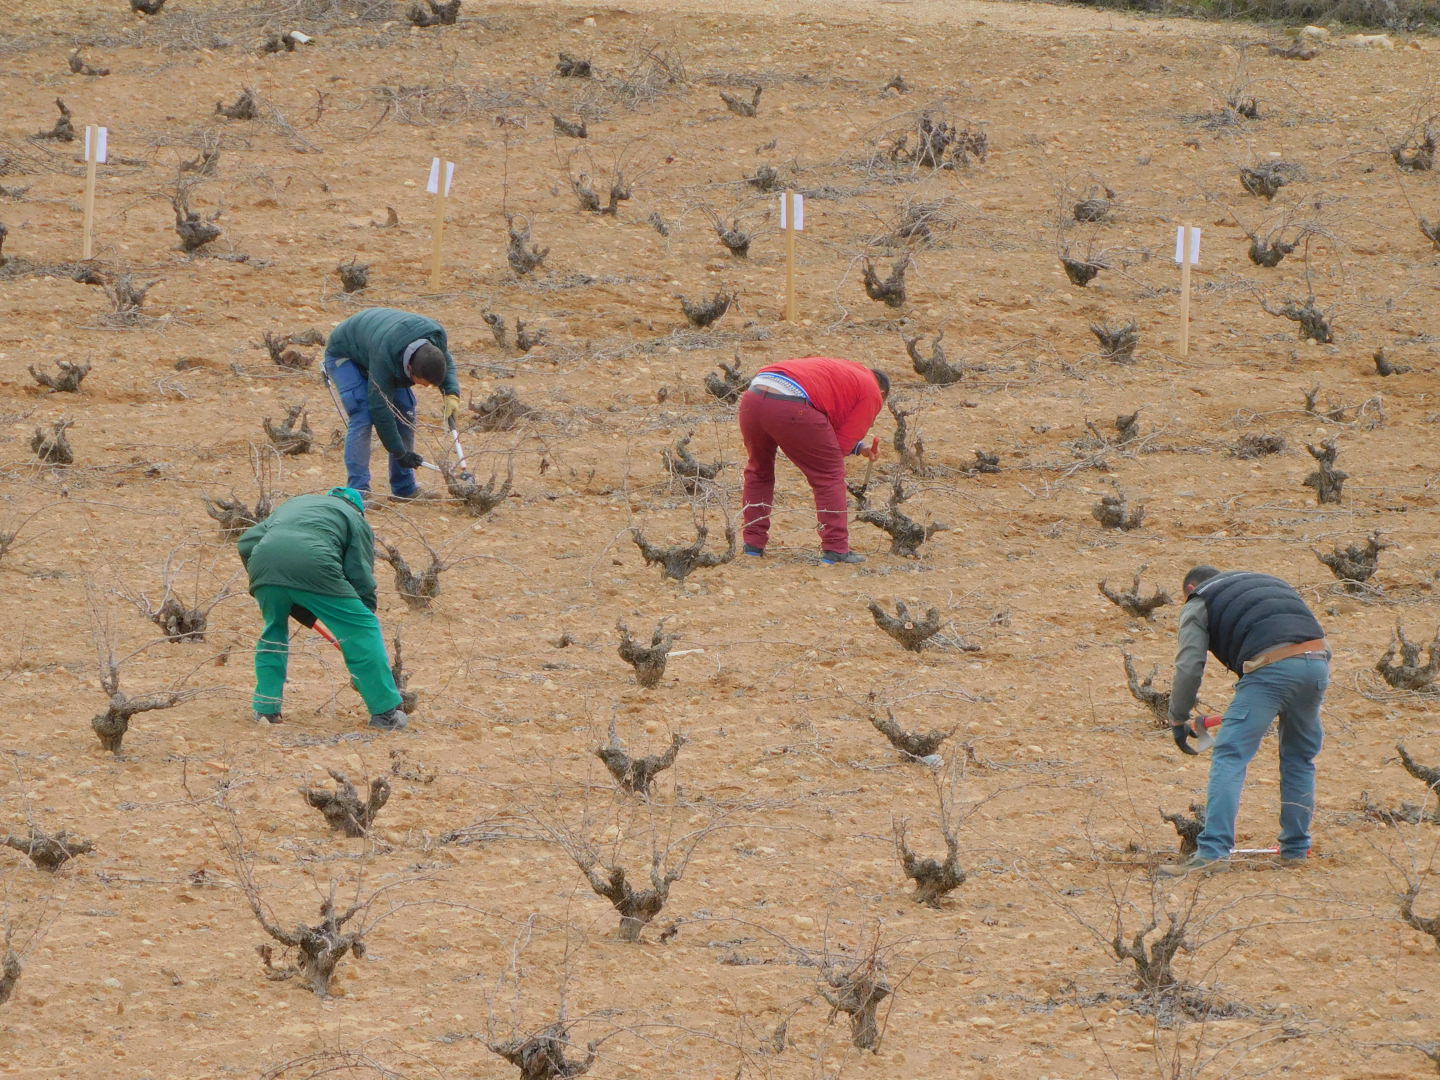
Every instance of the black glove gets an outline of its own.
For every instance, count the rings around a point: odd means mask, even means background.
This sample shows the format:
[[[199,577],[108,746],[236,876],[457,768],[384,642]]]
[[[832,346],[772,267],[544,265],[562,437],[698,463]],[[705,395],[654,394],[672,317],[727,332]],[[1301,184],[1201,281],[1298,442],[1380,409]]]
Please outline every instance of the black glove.
[[[402,468],[411,469],[415,469],[419,467],[423,464],[423,459],[421,455],[412,451],[407,451],[396,456],[396,461]]]
[[[305,607],[298,605],[292,605],[289,616],[299,624],[308,628],[313,628],[318,618]]]
[[[1187,723],[1171,726],[1172,735],[1177,746],[1182,753],[1191,756],[1197,756],[1199,752],[1189,746],[1188,739],[1194,733]]]

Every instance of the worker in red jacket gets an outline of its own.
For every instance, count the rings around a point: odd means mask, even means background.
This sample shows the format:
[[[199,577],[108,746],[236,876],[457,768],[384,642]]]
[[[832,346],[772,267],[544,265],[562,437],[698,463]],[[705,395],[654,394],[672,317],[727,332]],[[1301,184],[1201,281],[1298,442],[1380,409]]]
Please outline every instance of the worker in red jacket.
[[[865,438],[890,390],[886,374],[849,360],[826,357],[805,357],[766,366],[753,379],[739,406],[739,425],[748,455],[743,487],[744,552],[750,556],[763,556],[768,538],[775,479],[775,456],[778,448],[803,472],[813,491],[821,537],[822,563],[863,563],[864,557],[850,550],[844,457],[853,454],[875,459],[879,448],[866,446]]]

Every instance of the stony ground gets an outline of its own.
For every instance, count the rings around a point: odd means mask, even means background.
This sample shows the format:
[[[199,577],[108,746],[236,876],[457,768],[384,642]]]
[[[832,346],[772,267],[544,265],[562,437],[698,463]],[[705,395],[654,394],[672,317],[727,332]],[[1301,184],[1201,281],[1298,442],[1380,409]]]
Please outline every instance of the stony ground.
[[[1440,219],[1440,173],[1399,167],[1438,112],[1433,39],[1368,50],[1333,39],[1308,61],[1277,55],[1292,39],[1252,26],[1140,20],[1076,9],[985,3],[464,4],[456,25],[413,29],[400,3],[170,1],[158,15],[47,0],[8,15],[0,45],[0,323],[0,551],[1,835],[65,830],[94,844],[52,875],[0,848],[0,915],[22,972],[0,1014],[0,1075],[515,1077],[496,1053],[561,1020],[566,1054],[599,1077],[1417,1077],[1440,1036],[1436,941],[1400,921],[1398,898],[1413,883],[1419,916],[1440,914],[1434,824],[1388,826],[1364,806],[1436,805],[1396,755],[1440,766],[1433,693],[1388,686],[1374,669],[1399,624],[1417,644],[1435,634],[1439,254],[1416,221]],[[513,492],[481,518],[456,501],[373,511],[374,528],[415,567],[444,566],[431,609],[410,611],[381,563],[382,617],[421,701],[410,733],[374,738],[329,646],[297,633],[285,726],[255,729],[247,707],[256,613],[204,499],[281,498],[341,481],[338,423],[305,335],[376,303],[420,310],[445,322],[473,403],[510,390],[528,410],[505,430],[462,432],[480,480],[513,472]],[[1160,812],[1182,813],[1204,793],[1205,760],[1183,759],[1126,687],[1123,655],[1165,688],[1177,607],[1128,616],[1096,584],[1170,591],[1197,561],[1278,573],[1304,589],[1337,648],[1312,866],[1289,874],[1254,855],[1225,878],[1161,887],[1150,874],[1179,844]],[[723,552],[743,459],[732,408],[705,391],[705,375],[810,353],[847,356],[888,371],[908,427],[904,514],[946,526],[906,559],[870,524],[852,526],[863,567],[821,567],[804,482],[783,469],[773,549],[671,582],[643,562],[631,535]],[[361,936],[322,998],[297,977],[273,981],[296,952],[266,935],[251,905],[286,939],[321,921],[323,903]],[[297,789],[336,787],[327,770],[392,789],[366,839],[333,833]],[[85,169],[77,143],[34,139],[56,122],[58,96],[77,125],[107,125],[111,160],[98,168],[94,263],[80,264]],[[921,855],[943,858],[942,812],[967,880],[934,909],[913,903],[893,841],[897,821]],[[612,726],[636,756],[686,740],[648,801],[617,789],[595,754]],[[652,858],[669,900],[633,944],[580,865],[649,887]],[[877,1054],[859,1050],[823,995],[865,975],[888,981]],[[784,249],[763,168],[808,196],[797,252],[799,323],[783,322]],[[1183,929],[1173,990],[1146,996],[1112,943]],[[136,714],[118,755],[91,732],[112,661],[124,694],[178,693],[174,708]],[[1240,843],[1271,845],[1278,797],[1273,742],[1266,742],[1246,792]],[[678,637],[659,685],[643,690],[617,654],[621,622],[646,642],[659,621]],[[435,206],[423,189],[435,154],[458,162],[438,292],[428,284]],[[916,655],[876,629],[869,601],[935,611],[942,630]],[[906,729],[952,731],[936,767],[899,757],[867,720],[889,713]],[[1188,355],[1181,355],[1175,226],[1202,227]],[[167,642],[150,620],[168,585],[182,606],[209,610],[203,642]],[[1347,589],[1317,557],[1373,537],[1383,545],[1373,577]],[[693,492],[663,470],[661,453],[689,434],[693,456],[725,467]],[[971,137],[938,168],[912,158],[925,115]],[[861,289],[866,259],[884,276],[908,253],[907,300],[890,309]],[[1334,504],[1303,483],[1329,439],[1348,478]],[[278,456],[266,432],[304,405],[311,452]],[[507,265],[507,219],[549,253],[524,277]],[[173,228],[179,200],[222,235],[188,255]],[[870,502],[882,505],[900,466],[888,412]],[[38,464],[31,437],[63,420],[74,464]],[[940,335],[956,383],[928,385],[910,363]],[[689,327],[679,305],[727,291],[737,300],[710,328]],[[1268,202],[1241,187],[1240,168],[1282,164],[1287,181]],[[1133,361],[1105,354],[1089,326],[1136,323]],[[1306,340],[1278,310],[1312,301],[1334,341]],[[91,366],[77,393],[37,386],[61,361]],[[576,186],[606,197],[617,179],[631,193],[611,215],[582,210]],[[1107,530],[1091,511],[1122,494],[1139,527]],[[1295,247],[1270,269],[1247,258],[1250,235]],[[271,360],[265,334],[301,337],[288,368]],[[1084,289],[1067,281],[1060,256],[1103,266]],[[752,234],[747,259],[721,246],[715,223]],[[367,289],[343,293],[337,265],[369,264]],[[424,448],[439,460],[447,446],[429,399]],[[593,65],[589,79],[557,74],[560,52]],[[267,53],[264,44],[298,28],[314,43]],[[150,287],[138,309],[120,302],[125,278]],[[1203,701],[1222,708],[1229,687],[1212,671]],[[221,116],[249,88],[254,119]],[[1105,201],[1100,221],[1075,220],[1085,199]],[[558,133],[551,117],[588,127],[584,141]]]

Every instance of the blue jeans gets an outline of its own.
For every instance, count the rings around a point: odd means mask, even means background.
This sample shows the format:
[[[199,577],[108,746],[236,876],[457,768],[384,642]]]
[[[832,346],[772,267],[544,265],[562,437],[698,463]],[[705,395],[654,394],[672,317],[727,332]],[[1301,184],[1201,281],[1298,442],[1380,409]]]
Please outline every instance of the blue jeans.
[[[1272,721],[1278,716],[1278,740],[1281,800],[1279,845],[1282,856],[1301,857],[1308,853],[1315,800],[1315,761],[1324,740],[1319,710],[1329,681],[1329,661],[1320,657],[1297,656],[1270,664],[1241,678],[1213,747],[1206,804],[1206,823],[1198,839],[1198,856],[1207,859],[1228,858],[1235,841],[1235,824],[1247,769]]]
[[[323,364],[325,373],[335,387],[348,418],[348,425],[344,456],[348,486],[367,493],[371,490],[371,434],[373,427],[368,390],[368,377],[356,364],[327,353]],[[416,398],[411,388],[399,388],[394,397],[397,424],[406,451],[413,450],[416,419]],[[392,493],[403,498],[414,495],[418,488],[415,472],[398,464],[397,455],[390,454],[389,480]]]

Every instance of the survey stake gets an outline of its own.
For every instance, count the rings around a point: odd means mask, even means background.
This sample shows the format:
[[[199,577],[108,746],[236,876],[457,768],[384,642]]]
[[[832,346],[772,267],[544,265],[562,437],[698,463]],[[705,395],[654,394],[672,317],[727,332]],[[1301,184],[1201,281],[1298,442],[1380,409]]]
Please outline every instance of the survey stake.
[[[1180,354],[1182,358],[1188,357],[1189,337],[1189,320],[1191,268],[1198,264],[1201,235],[1201,231],[1198,227],[1188,226],[1177,227],[1175,254],[1175,261],[1181,268],[1180,300],[1181,340]]]
[[[780,226],[785,235],[786,285],[785,321],[797,322],[797,310],[795,288],[795,233],[804,229],[804,195],[786,190],[781,196],[780,209]]]
[[[93,256],[93,230],[97,165],[108,160],[108,129],[102,126],[96,127],[86,125],[84,140],[84,159],[86,163],[86,174],[83,205],[84,211],[82,230],[82,260],[90,260]]]
[[[430,290],[437,293],[440,288],[443,231],[445,218],[445,205],[450,193],[455,171],[455,162],[443,161],[437,155],[432,162],[426,191],[435,197],[435,213],[430,278]]]

